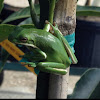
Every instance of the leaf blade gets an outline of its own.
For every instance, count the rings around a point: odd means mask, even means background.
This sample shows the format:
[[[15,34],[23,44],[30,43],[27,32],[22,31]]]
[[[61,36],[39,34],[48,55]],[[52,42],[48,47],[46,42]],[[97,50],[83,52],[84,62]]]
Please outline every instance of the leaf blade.
[[[100,16],[100,7],[90,6],[81,6],[77,5],[77,9],[76,14],[78,16]]]
[[[94,96],[91,95],[93,94],[95,89],[100,82],[100,77],[99,79],[100,73],[100,69],[98,68],[92,68],[94,69],[90,69],[85,72],[82,76],[78,82],[77,82],[72,95],[68,96],[68,99],[88,99]],[[100,93],[100,89],[99,92],[97,93]],[[100,96],[99,97],[100,99]]]
[[[13,31],[16,26],[15,25],[5,24],[0,24],[0,42],[2,42],[4,40],[8,38],[9,34]],[[23,24],[25,25],[19,25],[20,27],[27,28],[34,28],[36,27],[32,24],[25,24],[27,25]]]
[[[20,23],[18,24],[21,25],[28,24],[32,24],[32,19],[30,17],[26,19]]]
[[[26,18],[30,17],[30,9],[31,8],[28,7],[24,8],[20,10],[19,11],[14,13],[9,16],[8,17],[8,18],[3,21],[2,24],[9,23],[7,22],[13,21],[19,19]],[[37,15],[39,15],[40,14],[40,10],[39,5],[35,5],[35,7]]]
[[[7,39],[9,34],[11,33],[9,32],[12,32],[15,27],[15,25],[2,24],[0,24],[0,42],[1,42],[6,39]]]

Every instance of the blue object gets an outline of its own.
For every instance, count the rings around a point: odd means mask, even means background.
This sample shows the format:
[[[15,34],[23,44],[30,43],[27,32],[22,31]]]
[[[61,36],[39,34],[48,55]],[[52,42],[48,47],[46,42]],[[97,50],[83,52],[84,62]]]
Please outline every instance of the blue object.
[[[64,36],[68,42],[72,49],[75,54],[74,46],[75,42],[75,32],[69,35]]]
[[[68,42],[71,47],[73,52],[75,53],[74,47],[75,41],[75,32],[69,35],[64,36]],[[71,58],[69,56],[70,61],[72,62]]]

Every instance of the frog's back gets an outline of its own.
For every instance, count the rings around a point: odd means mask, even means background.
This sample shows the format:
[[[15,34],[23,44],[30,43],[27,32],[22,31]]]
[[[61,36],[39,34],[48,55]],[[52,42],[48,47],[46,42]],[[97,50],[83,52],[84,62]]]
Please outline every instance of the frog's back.
[[[40,37],[37,38],[38,42],[36,43],[39,43],[38,46],[40,49],[46,53],[48,57],[47,58],[48,61],[55,61],[61,63],[66,63],[67,59],[69,59],[63,44],[59,39],[50,33],[49,32],[41,31],[40,32],[42,33],[37,33]],[[42,39],[41,37],[42,35]]]
[[[60,40],[56,37],[50,33],[43,30],[37,29],[32,30],[34,29],[30,30],[33,36],[34,35],[35,35],[36,43],[37,48],[38,47],[47,54],[47,61],[55,61],[61,63],[66,63],[68,58],[68,56],[64,47],[64,46]]]
[[[36,34],[41,36],[42,35],[48,34],[50,33],[46,31],[41,29],[31,28],[29,30],[28,28],[28,33],[32,34]]]

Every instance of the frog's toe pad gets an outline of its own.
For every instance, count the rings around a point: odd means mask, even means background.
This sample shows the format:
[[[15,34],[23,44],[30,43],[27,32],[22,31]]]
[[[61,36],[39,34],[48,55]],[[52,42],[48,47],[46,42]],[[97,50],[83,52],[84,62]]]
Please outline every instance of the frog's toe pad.
[[[36,67],[36,64],[31,62],[27,62],[24,64],[29,66],[27,67]]]
[[[67,69],[64,69],[52,68],[58,72],[58,74],[60,74],[64,75],[68,72]]]

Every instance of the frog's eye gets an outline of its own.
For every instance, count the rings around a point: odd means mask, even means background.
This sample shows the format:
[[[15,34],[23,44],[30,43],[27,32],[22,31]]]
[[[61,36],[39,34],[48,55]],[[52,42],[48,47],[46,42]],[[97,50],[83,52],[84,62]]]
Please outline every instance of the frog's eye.
[[[23,37],[25,38],[21,38],[20,41],[26,43],[28,39],[29,38]]]

